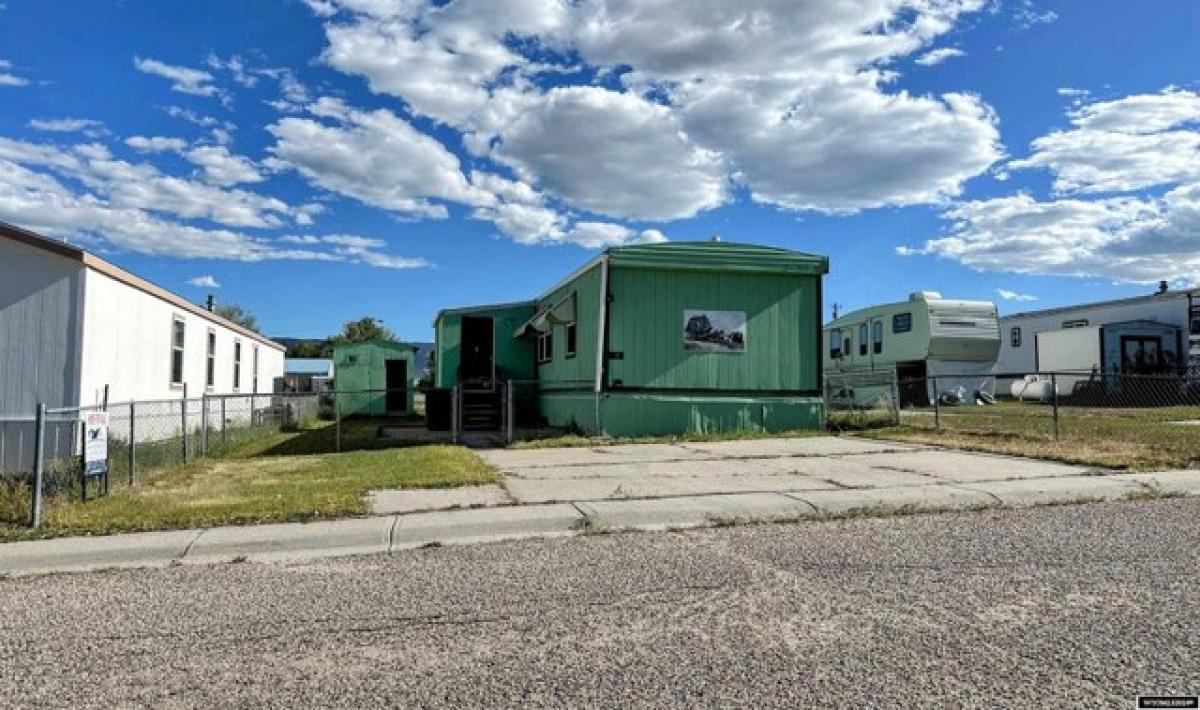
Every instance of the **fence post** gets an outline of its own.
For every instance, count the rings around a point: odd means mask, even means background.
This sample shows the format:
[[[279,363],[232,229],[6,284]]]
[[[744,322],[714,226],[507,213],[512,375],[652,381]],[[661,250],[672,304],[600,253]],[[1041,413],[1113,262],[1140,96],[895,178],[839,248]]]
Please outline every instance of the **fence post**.
[[[188,410],[187,383],[183,384],[181,407],[181,428],[182,461],[185,465],[188,461],[188,425],[187,408]]]
[[[940,431],[941,427],[940,420],[940,397],[938,391],[936,376],[930,378],[932,389],[934,402],[935,416],[935,429]]]
[[[201,415],[202,419],[201,424],[201,457],[207,457],[209,446],[209,406],[207,393],[202,393],[201,404]]]
[[[136,465],[136,406],[134,401],[129,402],[129,430],[128,461],[129,471],[128,475],[130,488],[134,486],[136,481],[135,469]]]
[[[515,408],[514,385],[513,380],[509,379],[507,383],[506,392],[506,437],[509,444],[513,443],[515,430],[514,420],[515,416]]]
[[[458,444],[459,435],[458,433],[459,423],[459,404],[460,385],[456,383],[452,389],[451,416],[451,429],[452,443]]]
[[[34,443],[35,447],[34,456],[34,465],[31,507],[31,519],[30,524],[31,528],[36,529],[40,526],[41,518],[44,460],[44,450],[46,407],[44,403],[39,403],[36,411]]]
[[[898,376],[898,371],[892,369],[891,387],[894,421],[895,426],[899,426],[901,422],[901,414],[899,397]]]
[[[1059,415],[1058,396],[1056,374],[1052,373],[1051,376],[1052,401],[1053,421],[1053,440],[1059,440]]]
[[[335,452],[341,452],[341,426],[340,403],[340,393],[335,390],[333,393],[334,405],[335,429]]]

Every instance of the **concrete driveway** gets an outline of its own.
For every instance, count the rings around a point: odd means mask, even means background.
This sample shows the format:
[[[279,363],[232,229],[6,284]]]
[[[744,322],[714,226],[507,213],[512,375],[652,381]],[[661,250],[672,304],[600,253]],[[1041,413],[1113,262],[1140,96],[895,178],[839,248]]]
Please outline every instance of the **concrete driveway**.
[[[976,485],[988,482],[1082,476],[1094,473],[1087,468],[1040,461],[846,437],[807,437],[803,438],[742,440],[726,442],[626,445],[585,448],[486,450],[479,454],[506,476],[504,488],[515,503],[613,500],[739,493],[812,492],[951,484]]]

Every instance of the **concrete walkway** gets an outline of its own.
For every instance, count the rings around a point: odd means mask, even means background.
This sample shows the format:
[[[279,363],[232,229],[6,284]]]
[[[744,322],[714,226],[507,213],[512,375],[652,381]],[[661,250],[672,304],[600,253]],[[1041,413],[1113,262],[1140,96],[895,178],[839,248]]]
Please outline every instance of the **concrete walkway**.
[[[880,515],[1184,495],[1200,496],[1200,470],[1147,473],[1116,473],[1044,462],[843,438],[817,437],[804,439],[542,450],[487,451],[484,455],[506,475],[505,485],[438,490],[390,491],[373,495],[373,504],[391,514],[335,521],[218,528],[0,544],[0,575],[242,561],[287,561],[336,556],[392,552],[434,544],[457,544],[623,530],[657,530],[738,523],[823,519],[851,515]]]

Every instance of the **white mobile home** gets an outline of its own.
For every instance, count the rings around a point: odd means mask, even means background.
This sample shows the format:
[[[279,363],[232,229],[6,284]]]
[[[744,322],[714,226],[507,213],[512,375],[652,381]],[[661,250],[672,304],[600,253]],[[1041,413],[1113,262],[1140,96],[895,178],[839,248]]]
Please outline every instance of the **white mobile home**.
[[[85,406],[102,402],[107,385],[110,402],[181,398],[186,385],[187,395],[272,392],[274,379],[283,374],[284,347],[82,250],[0,222],[0,420],[30,419],[39,402],[53,408]]]
[[[901,383],[900,396],[903,406],[924,406],[935,394],[964,388],[969,395],[980,390],[991,391],[989,378],[1000,344],[996,306],[990,302],[943,299],[937,292],[916,292],[906,301],[869,307],[840,317],[825,326],[824,368],[827,373],[895,370]],[[933,383],[926,378],[937,378],[937,393],[933,392]]]
[[[1117,338],[1115,345],[1120,346],[1120,326],[1134,327],[1138,324],[1159,324],[1174,327],[1180,334],[1177,338],[1172,332],[1164,333],[1159,342],[1141,345],[1153,349],[1156,355],[1179,369],[1190,368],[1195,376],[1200,376],[1200,289],[1188,291],[1171,291],[1161,287],[1158,293],[1142,296],[1006,315],[1000,319],[1002,342],[995,370],[998,374],[1017,375],[1060,369],[1059,353],[1041,353],[1041,346],[1045,341],[1040,334],[1077,329],[1105,328]],[[1113,350],[1102,369],[1110,374],[1122,370],[1123,358]],[[1126,339],[1132,361],[1136,366],[1138,341]],[[1124,335],[1133,338],[1139,334],[1132,331]]]

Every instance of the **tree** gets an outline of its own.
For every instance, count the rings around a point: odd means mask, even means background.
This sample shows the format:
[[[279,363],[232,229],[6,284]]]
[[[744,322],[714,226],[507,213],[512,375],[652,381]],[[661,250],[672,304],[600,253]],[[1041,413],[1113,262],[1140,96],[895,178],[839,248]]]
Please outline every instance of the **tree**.
[[[365,342],[372,340],[396,340],[395,334],[383,324],[382,320],[371,317],[364,317],[358,320],[345,323],[341,332],[330,339],[334,344],[340,345]]]
[[[288,351],[287,357],[292,358],[325,358],[329,357],[329,347],[327,341],[323,341],[303,340],[295,343]]]
[[[243,327],[258,333],[259,329],[256,316],[237,304],[231,303],[218,305],[213,309],[215,314]]]

